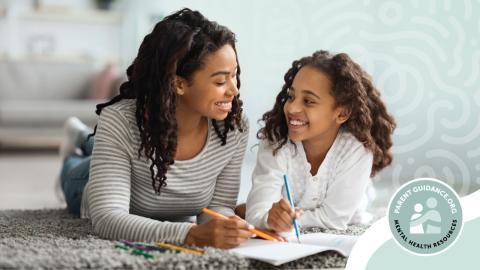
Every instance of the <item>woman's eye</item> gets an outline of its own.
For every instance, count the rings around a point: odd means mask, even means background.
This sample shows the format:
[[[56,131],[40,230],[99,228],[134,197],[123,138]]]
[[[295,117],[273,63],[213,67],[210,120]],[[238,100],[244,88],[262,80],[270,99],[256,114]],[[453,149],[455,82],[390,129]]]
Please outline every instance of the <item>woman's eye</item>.
[[[312,104],[315,103],[311,100],[306,99],[305,98],[304,103],[308,105],[308,104]]]
[[[224,81],[222,82],[216,82],[215,84],[218,86],[222,86],[227,82]]]

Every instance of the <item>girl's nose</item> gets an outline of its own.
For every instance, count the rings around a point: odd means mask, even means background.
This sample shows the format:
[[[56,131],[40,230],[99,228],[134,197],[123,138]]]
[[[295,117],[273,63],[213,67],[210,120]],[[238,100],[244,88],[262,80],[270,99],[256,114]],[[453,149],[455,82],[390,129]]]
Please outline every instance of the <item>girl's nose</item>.
[[[302,107],[300,103],[296,101],[298,100],[296,99],[295,99],[291,101],[286,103],[285,106],[286,111],[290,114],[296,114],[302,112]]]

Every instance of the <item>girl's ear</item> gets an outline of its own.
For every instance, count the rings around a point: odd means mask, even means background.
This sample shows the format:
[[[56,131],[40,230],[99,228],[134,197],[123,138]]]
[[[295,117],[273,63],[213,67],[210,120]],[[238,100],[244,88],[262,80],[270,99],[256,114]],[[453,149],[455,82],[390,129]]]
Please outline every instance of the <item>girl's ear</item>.
[[[337,110],[336,122],[340,125],[347,121],[349,118],[351,114],[351,109],[341,106],[342,107],[338,107]]]
[[[181,96],[185,94],[187,86],[187,81],[183,78],[179,76],[175,76],[174,83],[174,84],[176,91],[177,95],[179,95]]]

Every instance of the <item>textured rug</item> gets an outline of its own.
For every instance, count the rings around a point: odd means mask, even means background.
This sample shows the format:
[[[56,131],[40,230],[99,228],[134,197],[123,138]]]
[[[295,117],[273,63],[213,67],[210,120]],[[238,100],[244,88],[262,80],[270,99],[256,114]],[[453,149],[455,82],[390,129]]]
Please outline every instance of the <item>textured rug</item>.
[[[115,241],[103,240],[94,235],[89,221],[80,219],[71,215],[65,210],[9,210],[0,212],[0,269],[105,269],[298,269],[309,269],[345,267],[346,258],[335,252],[329,251],[314,255],[276,267],[259,261],[242,258],[220,249],[208,248],[203,256],[184,253],[163,253],[157,252],[153,254],[154,258],[148,259],[141,256],[133,255],[124,250],[114,248]],[[365,230],[367,226],[351,226],[345,231],[335,231],[312,228],[304,232],[324,232],[358,235]]]

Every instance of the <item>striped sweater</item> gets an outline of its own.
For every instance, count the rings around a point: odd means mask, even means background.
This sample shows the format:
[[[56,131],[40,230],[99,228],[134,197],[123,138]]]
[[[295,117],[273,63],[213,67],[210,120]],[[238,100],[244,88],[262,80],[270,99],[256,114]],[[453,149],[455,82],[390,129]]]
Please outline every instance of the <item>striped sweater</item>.
[[[90,168],[90,178],[83,193],[81,213],[82,217],[91,219],[95,233],[104,238],[113,239],[123,239],[133,241],[161,241],[182,244],[196,217],[199,224],[209,219],[200,212],[202,208],[207,207],[225,215],[233,215],[239,189],[241,167],[248,139],[248,127],[242,132],[237,130],[228,132],[226,145],[222,146],[220,138],[216,134],[210,120],[208,130],[207,141],[200,153],[188,160],[177,161],[167,170],[167,186],[162,187],[160,196],[155,194],[151,184],[150,161],[144,156],[138,157],[138,150],[141,142],[135,116],[136,100],[122,100],[116,104],[106,107],[99,118]],[[218,122],[222,130],[222,123]]]

